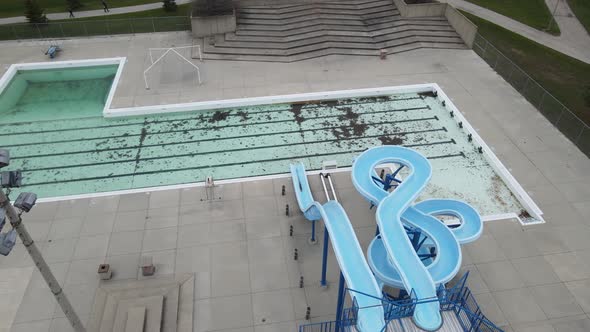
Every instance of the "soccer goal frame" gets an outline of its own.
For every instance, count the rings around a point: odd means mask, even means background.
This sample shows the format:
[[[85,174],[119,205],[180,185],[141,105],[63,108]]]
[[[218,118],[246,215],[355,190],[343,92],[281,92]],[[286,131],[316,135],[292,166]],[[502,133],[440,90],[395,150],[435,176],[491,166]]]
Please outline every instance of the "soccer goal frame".
[[[193,63],[188,59],[176,50],[182,49],[193,48],[197,48],[200,62],[203,62],[201,49],[200,45],[188,45],[186,46],[182,46],[166,48],[149,48],[148,50],[150,61],[150,66],[144,70],[143,75],[144,79],[145,87],[148,91],[150,89],[147,78],[147,75],[150,70],[165,57],[169,54],[172,53],[176,54],[179,57],[194,68],[197,74],[199,86],[202,82],[199,67]],[[154,62],[153,51],[164,51]]]

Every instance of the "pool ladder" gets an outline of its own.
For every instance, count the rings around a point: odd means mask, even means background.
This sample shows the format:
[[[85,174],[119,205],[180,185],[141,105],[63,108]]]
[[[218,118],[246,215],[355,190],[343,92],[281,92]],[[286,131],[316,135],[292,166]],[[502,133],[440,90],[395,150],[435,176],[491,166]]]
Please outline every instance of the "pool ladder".
[[[339,202],[338,201],[335,189],[333,183],[331,175],[331,173],[321,173],[319,174],[326,198],[327,201],[333,200],[337,202]],[[328,190],[328,186],[326,184],[326,179],[327,179],[329,186],[330,190]],[[330,192],[332,197],[331,199],[330,197]]]

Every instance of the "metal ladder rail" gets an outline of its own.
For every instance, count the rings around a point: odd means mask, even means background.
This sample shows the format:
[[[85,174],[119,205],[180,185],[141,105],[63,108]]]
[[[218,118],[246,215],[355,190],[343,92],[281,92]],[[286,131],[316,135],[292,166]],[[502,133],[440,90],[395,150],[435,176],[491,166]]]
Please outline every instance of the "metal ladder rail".
[[[331,173],[320,173],[319,175],[321,180],[324,191],[327,201],[333,200],[337,202],[339,202],[338,201],[336,193],[331,176]],[[328,188],[326,185],[326,179],[328,179],[328,181],[330,189],[333,199],[330,198],[330,191],[329,193]]]

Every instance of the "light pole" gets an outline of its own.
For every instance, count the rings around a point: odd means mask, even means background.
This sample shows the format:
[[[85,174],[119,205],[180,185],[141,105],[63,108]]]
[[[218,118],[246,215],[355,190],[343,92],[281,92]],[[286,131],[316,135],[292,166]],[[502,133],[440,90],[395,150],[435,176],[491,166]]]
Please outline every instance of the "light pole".
[[[2,172],[0,194],[0,233],[4,224],[4,216],[8,219],[13,229],[4,234],[0,234],[0,254],[7,256],[15,244],[16,233],[20,238],[36,266],[43,277],[71,325],[76,332],[87,332],[75,311],[43,257],[35,243],[26,229],[21,217],[23,212],[29,212],[35,204],[37,198],[36,194],[30,193],[21,193],[12,205],[8,196],[10,192],[10,188],[20,186],[20,171]],[[8,151],[0,149],[0,168],[8,166],[10,160]],[[7,193],[4,192],[4,188],[7,188]]]

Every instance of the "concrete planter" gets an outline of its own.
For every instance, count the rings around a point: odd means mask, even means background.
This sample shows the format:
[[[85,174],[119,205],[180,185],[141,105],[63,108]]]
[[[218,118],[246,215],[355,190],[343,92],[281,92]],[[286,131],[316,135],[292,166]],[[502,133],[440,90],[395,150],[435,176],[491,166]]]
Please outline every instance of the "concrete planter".
[[[204,37],[213,35],[218,34],[222,34],[236,31],[236,19],[235,10],[230,14],[226,15],[206,16],[191,16],[191,27],[193,36],[198,37]]]
[[[392,0],[398,9],[402,17],[423,17],[444,16],[445,11],[446,7],[446,3],[438,3],[438,2],[418,4],[408,4],[403,0]]]
[[[474,39],[477,32],[477,26],[468,19],[453,7],[446,3],[438,3],[438,2],[418,4],[408,4],[403,0],[392,0],[398,9],[402,17],[445,17],[451,25],[456,31],[468,47],[472,48]]]

